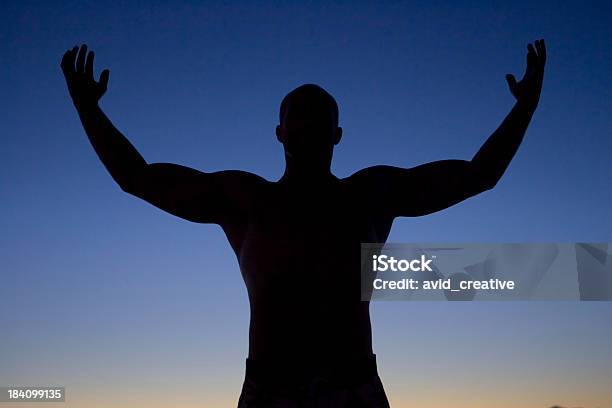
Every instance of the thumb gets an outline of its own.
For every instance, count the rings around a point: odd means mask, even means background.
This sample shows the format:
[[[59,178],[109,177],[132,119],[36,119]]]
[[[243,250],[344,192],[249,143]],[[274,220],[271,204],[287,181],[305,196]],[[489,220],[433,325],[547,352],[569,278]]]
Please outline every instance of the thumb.
[[[513,91],[515,88],[517,83],[516,79],[513,74],[506,74],[506,77],[505,77],[511,90]]]
[[[100,81],[99,79],[100,86],[103,92],[106,92],[108,83],[110,71],[108,69],[104,69],[106,70],[103,70],[100,76]]]

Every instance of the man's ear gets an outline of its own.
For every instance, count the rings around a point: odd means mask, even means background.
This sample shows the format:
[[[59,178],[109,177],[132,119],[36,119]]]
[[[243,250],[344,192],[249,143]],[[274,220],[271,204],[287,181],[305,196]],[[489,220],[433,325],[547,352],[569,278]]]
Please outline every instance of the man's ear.
[[[279,125],[277,125],[275,131],[275,132],[277,139],[280,143],[284,143],[283,135],[281,126]]]
[[[336,129],[336,133],[334,139],[334,145],[337,145],[340,141],[342,137],[343,131],[342,127],[337,127]]]

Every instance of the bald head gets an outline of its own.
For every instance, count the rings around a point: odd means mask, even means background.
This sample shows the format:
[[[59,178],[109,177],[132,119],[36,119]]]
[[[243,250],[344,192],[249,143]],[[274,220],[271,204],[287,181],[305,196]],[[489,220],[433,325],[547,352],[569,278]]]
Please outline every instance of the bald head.
[[[324,89],[318,85],[314,84],[303,84],[290,92],[284,97],[281,103],[279,115],[279,120],[282,125],[289,106],[302,109],[308,111],[317,111],[320,113],[327,112],[332,116],[335,126],[338,126],[339,120],[339,110],[335,98]]]
[[[304,84],[289,92],[283,99],[280,106],[279,119],[280,123],[276,129],[277,138],[284,145],[286,156],[290,158],[293,165],[298,168],[311,168],[328,169],[331,163],[334,146],[339,143],[342,135],[342,128],[338,126],[339,113],[336,101],[326,90],[315,84]]]

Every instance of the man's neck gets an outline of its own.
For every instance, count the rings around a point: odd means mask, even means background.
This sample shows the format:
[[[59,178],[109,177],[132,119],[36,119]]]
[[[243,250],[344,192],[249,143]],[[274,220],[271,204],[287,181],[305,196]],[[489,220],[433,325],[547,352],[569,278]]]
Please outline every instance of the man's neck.
[[[318,186],[339,180],[336,176],[331,173],[330,167],[318,169],[313,168],[303,169],[294,168],[286,165],[285,171],[279,182],[280,183],[288,185],[313,186]]]

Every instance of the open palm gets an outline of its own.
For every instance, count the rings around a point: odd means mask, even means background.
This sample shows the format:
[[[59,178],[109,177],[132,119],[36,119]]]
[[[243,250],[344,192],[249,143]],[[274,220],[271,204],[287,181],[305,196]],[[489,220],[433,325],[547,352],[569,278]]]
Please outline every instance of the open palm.
[[[69,50],[64,54],[60,65],[64,74],[70,94],[75,105],[94,104],[103,96],[107,89],[109,74],[108,68],[101,73],[99,81],[95,81],[93,70],[94,54],[93,50],[87,53],[87,45],[83,44],[80,48],[76,46]]]
[[[518,83],[513,74],[507,74],[506,78],[511,92],[518,101],[523,101],[537,104],[539,99],[542,86],[544,73],[544,68],[546,61],[546,50],[544,40],[540,39],[535,41],[535,48],[531,43],[527,45],[528,50],[527,57],[527,66],[523,77]]]

